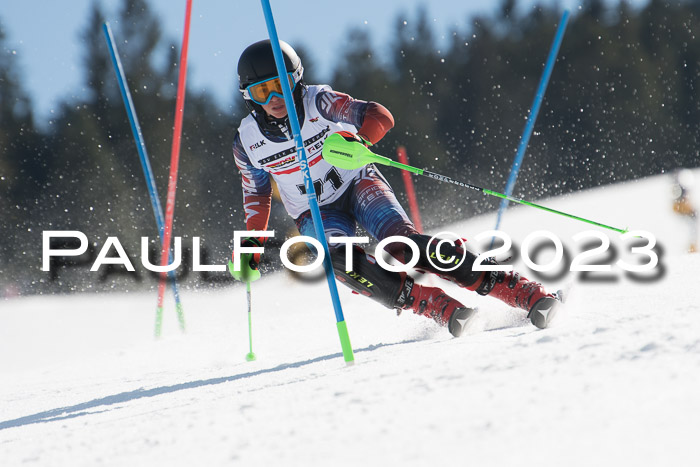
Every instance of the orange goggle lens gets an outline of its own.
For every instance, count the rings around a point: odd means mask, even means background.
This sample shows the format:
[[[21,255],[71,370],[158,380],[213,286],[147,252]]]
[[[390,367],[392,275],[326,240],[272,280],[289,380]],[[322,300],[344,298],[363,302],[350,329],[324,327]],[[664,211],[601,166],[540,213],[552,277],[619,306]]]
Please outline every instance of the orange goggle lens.
[[[252,84],[246,88],[250,99],[261,105],[265,105],[269,103],[273,95],[277,95],[279,97],[283,97],[283,93],[280,80],[277,76],[267,80]],[[291,88],[293,91],[296,84],[291,72],[286,74]]]

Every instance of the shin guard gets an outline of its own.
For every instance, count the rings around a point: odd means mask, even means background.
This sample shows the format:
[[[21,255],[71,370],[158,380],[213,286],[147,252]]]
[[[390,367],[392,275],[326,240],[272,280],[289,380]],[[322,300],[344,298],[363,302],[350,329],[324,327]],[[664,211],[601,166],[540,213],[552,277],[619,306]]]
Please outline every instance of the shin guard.
[[[388,308],[401,308],[405,305],[413,286],[413,280],[404,273],[387,271],[377,264],[375,258],[367,253],[361,248],[357,246],[352,247],[352,270],[346,270],[346,249],[344,245],[333,250],[331,257],[333,266],[337,279],[357,293],[368,297],[380,303]]]

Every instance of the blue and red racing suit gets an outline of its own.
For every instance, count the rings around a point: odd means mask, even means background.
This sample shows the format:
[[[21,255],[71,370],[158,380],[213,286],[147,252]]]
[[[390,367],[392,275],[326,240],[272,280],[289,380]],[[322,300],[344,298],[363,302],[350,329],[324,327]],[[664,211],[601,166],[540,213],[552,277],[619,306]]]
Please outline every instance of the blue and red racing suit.
[[[374,144],[379,141],[394,124],[393,118],[387,109],[377,103],[357,100],[346,94],[334,91],[328,86],[307,86],[302,97],[304,119],[301,123],[301,130],[310,169],[323,219],[326,236],[354,236],[357,222],[379,241],[394,234],[407,236],[417,232],[386,181],[375,167],[371,166],[350,170],[336,168],[326,162],[321,153],[323,142],[330,133],[344,130],[357,133]],[[269,218],[272,192],[270,177],[275,180],[285,209],[294,220],[301,234],[315,237],[302,175],[296,155],[295,143],[288,131],[274,135],[262,129],[251,114],[241,121],[233,146],[236,163],[241,173],[247,230],[266,230]]]
[[[496,290],[499,298],[515,304],[517,275],[511,280],[489,273],[471,270],[476,255],[457,245],[440,254],[449,257],[465,257],[458,269],[447,272],[434,266],[429,260],[437,254],[437,241],[417,232],[386,181],[373,165],[351,170],[339,169],[327,163],[322,157],[323,140],[332,133],[345,130],[356,133],[373,144],[379,141],[394,124],[393,118],[387,109],[377,103],[358,100],[325,86],[308,86],[302,90],[303,109],[299,109],[301,132],[308,159],[308,163],[322,215],[325,236],[354,236],[357,222],[378,241],[394,235],[408,237],[420,247],[417,268],[438,274],[484,296]],[[266,230],[269,219],[272,193],[271,178],[275,180],[284,206],[302,235],[316,237],[294,142],[285,121],[264,120],[251,114],[242,120],[233,148],[236,163],[241,173],[247,230]],[[352,247],[353,271],[345,270],[345,246],[341,245],[331,250],[331,259],[338,279],[356,292],[369,297],[387,307],[402,309],[409,307],[417,313],[432,317],[445,325],[444,312],[449,301],[453,309],[460,304],[444,294],[440,289],[415,286],[412,278],[404,273],[392,272],[379,267],[375,259],[358,246]],[[386,250],[398,260],[408,264],[413,252],[400,242],[394,242]]]

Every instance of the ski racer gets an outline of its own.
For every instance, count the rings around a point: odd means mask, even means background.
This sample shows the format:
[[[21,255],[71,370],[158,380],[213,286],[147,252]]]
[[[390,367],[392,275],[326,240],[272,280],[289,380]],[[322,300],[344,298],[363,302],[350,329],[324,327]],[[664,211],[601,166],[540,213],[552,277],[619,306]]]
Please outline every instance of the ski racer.
[[[280,40],[287,74],[282,79],[288,80],[293,96],[326,236],[353,237],[358,223],[378,241],[393,235],[408,237],[419,246],[420,254],[416,268],[434,273],[480,295],[488,295],[526,311],[536,326],[545,328],[558,301],[540,285],[512,272],[472,271],[475,256],[461,243],[441,245],[439,253],[442,257],[465,257],[458,268],[447,273],[433,266],[438,241],[418,232],[395,197],[392,188],[373,164],[352,171],[333,167],[322,158],[322,142],[332,133],[341,132],[349,144],[376,145],[394,125],[393,115],[379,103],[355,99],[326,85],[309,85],[304,83],[302,62],[293,48]],[[234,139],[233,150],[236,164],[241,173],[246,226],[249,231],[266,229],[270,214],[272,189],[271,178],[276,182],[285,209],[293,219],[301,235],[316,237],[280,82],[269,39],[247,46],[238,62],[240,89],[250,114],[243,118]],[[453,336],[460,336],[472,321],[475,311],[446,294],[442,289],[418,284],[407,274],[385,270],[359,246],[352,246],[353,271],[345,269],[346,245],[330,245],[332,262],[337,279],[356,292],[392,309],[409,310],[432,319],[446,327]],[[241,255],[241,271],[235,271],[229,262],[230,273],[240,280],[243,272],[257,270],[260,254]],[[414,252],[404,243],[394,242],[385,250],[398,260],[408,264]],[[264,238],[250,237],[242,240],[241,246],[263,246]]]

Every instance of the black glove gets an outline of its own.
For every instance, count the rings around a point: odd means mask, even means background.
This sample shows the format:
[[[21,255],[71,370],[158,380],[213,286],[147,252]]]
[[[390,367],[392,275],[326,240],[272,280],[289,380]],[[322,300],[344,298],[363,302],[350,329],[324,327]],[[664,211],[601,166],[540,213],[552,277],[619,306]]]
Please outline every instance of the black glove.
[[[258,268],[261,256],[261,253],[242,253],[240,256],[240,270],[234,270],[233,254],[232,252],[232,257],[228,264],[228,268],[231,275],[237,280],[245,282],[251,282],[257,280],[262,276]],[[263,245],[262,239],[253,237],[249,237],[242,240],[241,247],[262,247]]]

